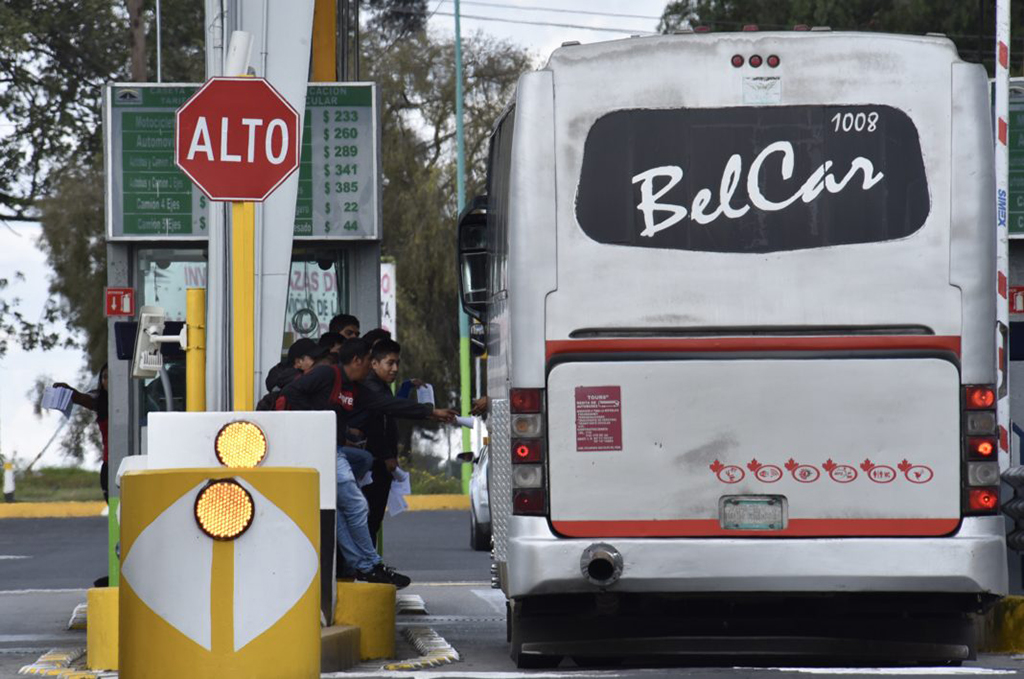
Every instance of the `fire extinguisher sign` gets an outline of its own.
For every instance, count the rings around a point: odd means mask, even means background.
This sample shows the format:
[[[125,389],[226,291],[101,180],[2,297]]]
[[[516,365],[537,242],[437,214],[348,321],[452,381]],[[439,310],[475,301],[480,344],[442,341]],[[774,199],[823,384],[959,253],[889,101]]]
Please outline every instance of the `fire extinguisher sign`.
[[[105,311],[107,317],[118,316],[134,316],[135,312],[134,289],[130,288],[108,288],[105,289]]]

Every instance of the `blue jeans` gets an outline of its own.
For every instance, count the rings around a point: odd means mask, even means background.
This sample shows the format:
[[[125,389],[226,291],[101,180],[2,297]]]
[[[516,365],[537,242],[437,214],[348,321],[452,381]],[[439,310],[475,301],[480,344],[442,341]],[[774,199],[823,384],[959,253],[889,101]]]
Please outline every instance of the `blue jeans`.
[[[373,546],[367,526],[368,504],[356,481],[348,453],[339,448],[339,453],[336,457],[337,513],[336,531],[338,544],[348,566],[360,572],[368,571],[382,561]],[[356,449],[347,449],[365,453]]]
[[[371,470],[374,458],[371,453],[363,449],[345,446],[338,446],[338,453],[343,455],[348,461],[353,475],[357,483]]]

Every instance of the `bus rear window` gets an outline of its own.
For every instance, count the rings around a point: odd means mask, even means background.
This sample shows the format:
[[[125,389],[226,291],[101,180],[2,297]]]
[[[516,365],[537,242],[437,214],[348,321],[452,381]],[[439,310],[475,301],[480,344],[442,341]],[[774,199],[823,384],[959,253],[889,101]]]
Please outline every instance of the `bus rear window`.
[[[891,106],[797,106],[615,111],[597,120],[586,139],[575,213],[583,232],[600,243],[640,247],[731,253],[763,253],[892,240],[908,236],[922,227],[929,213],[929,194],[917,129],[907,115]]]

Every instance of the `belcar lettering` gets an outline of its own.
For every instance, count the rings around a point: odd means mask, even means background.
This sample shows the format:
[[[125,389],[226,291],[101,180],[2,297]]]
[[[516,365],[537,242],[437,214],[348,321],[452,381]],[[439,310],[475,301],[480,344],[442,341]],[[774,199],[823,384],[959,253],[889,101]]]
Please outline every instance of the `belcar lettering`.
[[[929,195],[917,131],[907,115],[892,107],[785,106],[761,108],[626,110],[606,114],[593,125],[586,142],[576,208],[577,219],[584,232],[599,243],[701,251],[761,253],[891,240],[911,235],[923,225],[929,212]]]

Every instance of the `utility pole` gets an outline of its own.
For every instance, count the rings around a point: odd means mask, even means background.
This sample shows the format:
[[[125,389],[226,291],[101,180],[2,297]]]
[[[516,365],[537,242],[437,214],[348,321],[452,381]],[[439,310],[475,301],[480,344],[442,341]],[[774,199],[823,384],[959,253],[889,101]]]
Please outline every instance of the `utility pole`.
[[[463,77],[461,43],[460,10],[459,0],[454,0],[455,36],[456,119],[457,155],[457,213],[460,217],[465,207],[465,170],[463,114]],[[471,405],[470,374],[469,319],[459,303],[458,307],[459,323],[460,392],[461,414],[465,416],[469,415]],[[464,495],[469,493],[469,483],[472,467],[472,463],[462,463],[462,486]],[[462,452],[471,452],[471,430],[462,427]]]

